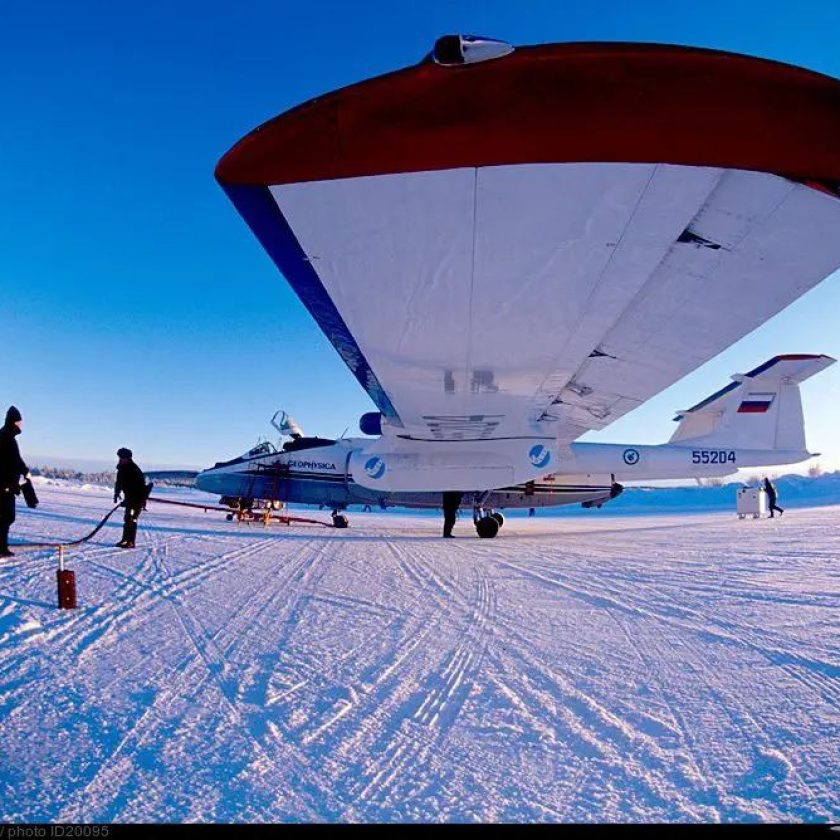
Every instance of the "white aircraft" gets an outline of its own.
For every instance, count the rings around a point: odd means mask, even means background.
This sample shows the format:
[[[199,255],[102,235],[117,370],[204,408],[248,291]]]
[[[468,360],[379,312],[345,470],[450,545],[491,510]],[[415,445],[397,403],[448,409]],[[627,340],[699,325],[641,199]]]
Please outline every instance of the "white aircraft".
[[[463,492],[474,494],[478,533],[495,536],[482,495],[555,476],[611,487],[618,480],[724,474],[738,467],[796,463],[807,457],[797,383],[834,361],[822,355],[777,356],[683,415],[668,446],[596,445],[575,442],[587,431],[604,428],[745,336],[840,267],[840,81],[798,68],[738,55],[682,47],[623,44],[566,44],[519,48],[488,39],[446,35],[421,64],[319,97],[268,122],[235,145],[216,167],[217,180],[380,411],[363,422],[377,437],[343,442],[345,480],[376,494]]]

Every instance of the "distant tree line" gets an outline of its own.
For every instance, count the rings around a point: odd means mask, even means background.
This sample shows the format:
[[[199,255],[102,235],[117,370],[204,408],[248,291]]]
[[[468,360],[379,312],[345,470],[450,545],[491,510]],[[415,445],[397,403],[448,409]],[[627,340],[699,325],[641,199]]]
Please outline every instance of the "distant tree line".
[[[116,471],[85,472],[70,468],[43,466],[30,469],[31,475],[52,479],[60,479],[73,480],[92,485],[114,486],[116,478]],[[169,478],[156,476],[154,482],[156,486],[180,486],[191,487],[195,485],[192,477],[180,477],[176,474]],[[188,471],[186,475],[192,476]]]
[[[40,476],[45,478],[75,480],[90,484],[111,486],[115,483],[116,475],[115,471],[89,472],[83,472],[70,468],[66,468],[46,466],[41,466],[30,469],[33,476]]]

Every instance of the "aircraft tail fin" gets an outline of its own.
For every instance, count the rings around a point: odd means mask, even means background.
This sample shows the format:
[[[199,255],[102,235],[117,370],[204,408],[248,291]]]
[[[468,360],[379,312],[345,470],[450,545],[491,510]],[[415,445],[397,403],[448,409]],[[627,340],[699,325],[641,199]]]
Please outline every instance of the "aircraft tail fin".
[[[668,443],[680,445],[699,445],[713,447],[796,451],[807,452],[799,384],[834,363],[834,359],[825,355],[789,354],[774,357],[747,374],[733,376],[730,384],[688,410],[678,413],[674,420],[680,423]]]

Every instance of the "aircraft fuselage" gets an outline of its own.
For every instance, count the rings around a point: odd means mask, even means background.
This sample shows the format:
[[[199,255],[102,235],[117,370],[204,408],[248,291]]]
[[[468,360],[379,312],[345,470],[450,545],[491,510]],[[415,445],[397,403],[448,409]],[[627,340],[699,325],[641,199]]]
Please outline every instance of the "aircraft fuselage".
[[[258,499],[325,506],[335,510],[343,510],[351,506],[433,508],[441,507],[441,494],[437,492],[393,492],[366,488],[355,482],[348,468],[351,455],[370,439],[345,439],[335,442],[313,438],[299,448],[288,451],[250,454],[218,464],[200,473],[196,479],[198,489],[225,497],[246,500]],[[540,481],[482,492],[478,488],[474,494],[484,507],[502,509],[558,506],[568,504],[599,503],[609,500],[615,492],[611,475],[547,476]],[[465,505],[473,500],[465,496]]]

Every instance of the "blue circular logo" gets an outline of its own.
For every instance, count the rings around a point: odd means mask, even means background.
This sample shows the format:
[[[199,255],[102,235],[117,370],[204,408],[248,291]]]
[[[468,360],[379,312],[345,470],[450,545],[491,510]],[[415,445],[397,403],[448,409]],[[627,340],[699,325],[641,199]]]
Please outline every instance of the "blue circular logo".
[[[383,460],[375,456],[367,460],[364,466],[365,473],[371,478],[376,479],[380,479],[384,474],[386,470],[386,466]]]
[[[626,449],[623,453],[623,459],[624,463],[630,466],[634,466],[638,463],[640,459],[640,455],[637,449]]]
[[[551,453],[543,444],[535,444],[529,451],[528,456],[529,460],[534,467],[543,468],[547,466],[551,459]]]

